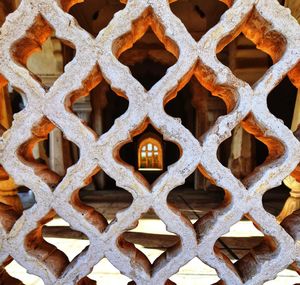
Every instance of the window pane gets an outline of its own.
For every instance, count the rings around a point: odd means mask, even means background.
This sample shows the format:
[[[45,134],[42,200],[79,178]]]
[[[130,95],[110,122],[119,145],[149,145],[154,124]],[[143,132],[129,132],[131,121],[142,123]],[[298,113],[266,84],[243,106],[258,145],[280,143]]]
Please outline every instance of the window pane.
[[[153,147],[152,144],[149,143],[147,146],[148,151],[152,151]]]
[[[146,151],[146,146],[143,146],[142,149],[142,151]]]
[[[154,151],[158,151],[158,147],[156,146],[154,146]]]

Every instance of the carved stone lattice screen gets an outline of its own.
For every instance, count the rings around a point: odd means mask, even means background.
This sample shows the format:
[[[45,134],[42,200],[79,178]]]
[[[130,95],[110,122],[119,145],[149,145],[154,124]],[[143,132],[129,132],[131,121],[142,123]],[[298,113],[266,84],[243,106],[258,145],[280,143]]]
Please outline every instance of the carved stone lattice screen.
[[[288,234],[262,206],[262,195],[271,188],[276,186],[295,169],[300,160],[300,144],[289,129],[269,112],[266,102],[268,94],[288,72],[294,84],[299,86],[300,32],[299,25],[287,9],[274,0],[224,0],[229,8],[222,17],[220,22],[196,43],[183,24],[171,11],[167,0],[129,0],[123,10],[117,13],[107,27],[95,39],[77,25],[73,17],[67,13],[68,9],[81,0],[23,0],[17,10],[8,16],[0,31],[0,61],[1,87],[9,83],[22,93],[26,101],[26,108],[14,116],[13,126],[0,138],[0,162],[17,183],[33,190],[37,203],[21,215],[1,209],[1,222],[0,259],[3,267],[14,259],[31,273],[42,278],[45,284],[95,284],[87,276],[95,265],[105,257],[118,269],[137,284],[174,284],[169,279],[182,267],[196,256],[216,270],[221,280],[218,284],[262,284],[266,281],[275,278],[277,274],[294,262],[300,262],[300,245],[296,235]],[[121,163],[118,154],[119,147],[128,142],[131,136],[141,133],[149,121],[167,139],[177,144],[181,149],[181,158],[167,170],[151,188],[129,167]],[[226,101],[228,114],[219,118],[214,126],[198,141],[180,122],[165,113],[164,106],[190,79],[193,74],[205,88]],[[149,25],[168,50],[178,58],[177,63],[169,69],[166,75],[147,92],[117,58],[146,32]],[[198,168],[218,186],[226,190],[226,206],[205,216],[193,224],[176,209],[167,204],[167,195],[176,187],[183,184],[185,179]],[[109,131],[98,138],[71,110],[72,100],[86,94],[103,79],[121,96],[125,96],[129,102],[129,108],[115,123]],[[231,136],[231,132],[241,121],[246,130],[265,143],[269,149],[269,159],[242,183],[218,161],[216,153],[221,142]],[[274,64],[253,87],[235,77],[231,70],[218,61],[216,54],[242,32],[272,57]],[[49,90],[45,90],[31,75],[25,67],[26,58],[53,33],[76,49],[76,56],[65,68],[65,72]],[[90,177],[100,169],[115,179],[118,185],[131,193],[134,199],[130,207],[118,213],[114,222],[109,224],[101,214],[80,202],[78,190],[88,184]],[[166,225],[167,229],[180,237],[181,242],[158,258],[153,264],[131,244],[121,237],[151,207]],[[60,129],[66,137],[80,148],[80,159],[74,166],[70,167],[62,181],[56,185],[56,176],[30,159],[31,146],[48,135],[55,125]],[[215,242],[245,215],[250,218],[265,235],[264,242],[235,264],[218,252]],[[64,253],[47,243],[42,236],[42,227],[56,214],[69,223],[72,228],[85,234],[90,242],[90,246],[70,263]],[[3,271],[1,284],[21,284]]]

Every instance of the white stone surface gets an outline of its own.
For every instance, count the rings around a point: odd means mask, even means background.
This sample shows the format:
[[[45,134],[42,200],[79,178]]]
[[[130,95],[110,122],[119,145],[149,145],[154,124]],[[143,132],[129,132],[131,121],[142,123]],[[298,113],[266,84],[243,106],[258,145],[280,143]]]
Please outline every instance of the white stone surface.
[[[117,13],[111,22],[95,39],[77,25],[73,18],[61,9],[59,1],[51,0],[23,0],[18,9],[7,18],[0,31],[0,72],[13,86],[22,91],[27,101],[27,107],[15,116],[12,128],[5,133],[0,141],[0,162],[19,185],[25,185],[34,192],[37,204],[25,212],[15,223],[11,230],[2,225],[0,232],[0,259],[3,263],[9,255],[32,274],[40,277],[47,284],[74,284],[89,274],[94,266],[105,257],[123,274],[139,285],[162,285],[182,267],[196,256],[218,272],[219,277],[228,285],[258,285],[275,278],[277,274],[299,257],[299,245],[262,207],[262,195],[269,189],[277,185],[292,172],[300,160],[300,144],[291,131],[268,111],[266,100],[269,93],[289,71],[294,70],[292,74],[295,85],[300,85],[297,65],[300,58],[300,27],[288,10],[280,5],[277,0],[226,0],[230,7],[220,20],[198,43],[193,40],[182,23],[171,11],[167,0],[128,0],[125,9]],[[182,156],[150,189],[147,184],[135,175],[132,170],[119,162],[115,156],[117,146],[130,139],[130,134],[145,127],[147,117],[166,138],[181,146]],[[199,141],[174,118],[166,115],[163,104],[188,82],[193,74],[212,94],[222,96],[228,105],[229,114],[218,119],[214,126]],[[51,186],[56,176],[22,161],[18,155],[18,148],[31,138],[38,139],[52,128],[43,121],[44,116],[61,129],[68,140],[74,142],[80,149],[81,156],[79,162],[69,169],[66,175],[53,192]],[[130,106],[109,131],[98,139],[69,109],[67,104],[70,94],[76,91],[83,95],[95,86],[102,79],[99,72],[117,93],[128,98]],[[167,194],[180,184],[198,167],[219,186],[227,190],[229,199],[227,206],[201,219],[194,225],[167,204]],[[146,32],[150,24],[168,50],[178,57],[177,63],[169,69],[166,75],[147,92],[131,75],[129,69],[116,60],[120,53],[127,49]],[[217,159],[216,153],[220,143],[230,136],[232,131],[242,120],[246,129],[267,143],[270,149],[270,161],[258,169],[242,184]],[[21,65],[30,49],[43,42],[53,31],[38,15],[42,16],[55,31],[56,37],[71,43],[76,49],[76,57],[65,67],[65,72],[47,92],[34,80],[29,72]],[[108,225],[102,216],[82,205],[74,197],[77,189],[88,183],[87,179],[99,167],[117,181],[117,185],[129,191],[135,199],[130,208],[118,214],[115,222]],[[235,77],[230,70],[217,60],[216,53],[242,30],[258,47],[269,53],[276,63],[253,87]],[[151,264],[135,247],[122,241],[120,235],[131,227],[148,208],[153,208],[157,215],[167,225],[167,230],[180,236],[181,244]],[[214,250],[215,241],[226,232],[246,214],[261,227],[261,231],[275,240],[276,250],[271,254],[264,248],[243,259],[235,267]],[[40,231],[32,232],[46,221],[40,221],[44,216],[53,217],[52,208],[73,228],[85,234],[90,239],[90,247],[69,264],[64,253],[42,242]],[[64,7],[81,1],[63,0]],[[28,29],[35,23],[35,29],[28,35]],[[21,38],[26,37],[26,41],[18,42]],[[40,128],[31,129],[39,124]]]

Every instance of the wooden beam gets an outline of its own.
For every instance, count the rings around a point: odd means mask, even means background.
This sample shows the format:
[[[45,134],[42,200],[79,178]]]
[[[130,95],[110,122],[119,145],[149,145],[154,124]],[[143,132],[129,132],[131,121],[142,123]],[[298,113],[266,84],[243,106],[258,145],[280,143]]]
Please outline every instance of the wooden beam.
[[[141,245],[146,248],[161,249],[166,249],[171,247],[180,242],[180,238],[174,235],[158,234],[154,234],[135,232],[127,232],[122,235],[127,241],[136,244]],[[263,237],[222,237],[218,245],[219,249],[225,249],[224,244],[234,250],[244,250],[253,248],[257,245],[262,241]],[[88,239],[85,235],[66,226],[45,226],[43,229],[43,236],[47,238],[77,239],[87,240]]]

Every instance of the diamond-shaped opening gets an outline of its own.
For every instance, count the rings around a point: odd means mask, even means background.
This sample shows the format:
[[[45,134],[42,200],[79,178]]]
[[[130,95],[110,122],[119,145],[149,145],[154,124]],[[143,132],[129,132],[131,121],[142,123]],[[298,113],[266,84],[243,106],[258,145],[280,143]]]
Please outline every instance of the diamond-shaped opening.
[[[169,279],[177,284],[195,284],[208,285],[215,284],[219,279],[216,270],[212,268],[204,263],[198,258],[196,257],[182,267],[180,269],[178,273]]]
[[[146,90],[150,90],[152,86],[162,78],[166,73],[168,68],[175,64],[177,60],[175,56],[171,53],[166,50],[164,46],[157,37],[153,31],[149,28],[147,32],[134,44],[132,48],[127,50],[119,57],[119,61],[130,68],[132,75],[144,86]]]
[[[207,31],[218,23],[222,15],[228,8],[225,4],[220,1],[216,0],[207,1],[199,0],[194,0],[192,1],[179,1],[175,2],[170,5],[172,11],[184,24],[189,32],[196,41],[200,40],[201,38]]]
[[[243,80],[251,85],[258,81],[266,72],[272,64],[272,60],[270,56],[266,53],[256,47],[256,45],[243,34],[241,34],[233,40],[229,45],[225,46],[223,50],[217,54],[218,59],[225,65],[228,66],[236,77]]]
[[[291,189],[289,189],[283,182],[280,186],[273,188],[267,191],[263,196],[263,206],[266,211],[271,214],[277,217],[280,214],[284,207],[285,203],[290,197],[290,193]],[[292,207],[290,211],[293,211]],[[293,201],[291,204],[294,205]],[[295,206],[297,205],[296,203]]]
[[[97,280],[97,284],[109,284],[128,285],[131,280],[126,276],[120,273],[120,271],[115,267],[111,264],[107,258],[103,258],[97,265],[96,264],[92,271],[88,276],[90,278],[94,280]]]
[[[280,141],[273,137],[266,137],[263,131],[262,131],[252,115],[252,113],[232,131],[232,136],[220,145],[219,150],[228,145],[228,153],[219,156],[219,159],[222,164],[230,169],[235,177],[241,180],[242,183],[247,187],[253,175],[261,175],[260,170],[278,159],[283,155],[285,150],[283,145]]]
[[[29,285],[35,284],[33,285],[43,285],[44,283],[40,277],[36,276],[28,273],[26,269],[17,262],[14,259],[12,262],[5,267],[6,273],[5,271],[1,273],[0,274],[0,279],[2,284],[5,285],[18,285],[22,284]]]
[[[86,126],[93,130],[96,136],[100,136],[112,127],[116,119],[127,111],[129,104],[125,95],[117,90],[113,90],[103,77],[101,75],[99,66],[95,66],[88,77],[83,82],[83,87],[69,95],[66,100],[66,106],[69,110],[77,115]]]
[[[271,92],[268,97],[267,104],[268,102],[268,107],[271,113],[276,117],[282,120],[282,121],[288,128],[292,128],[294,132],[298,126],[292,123],[293,121],[293,117],[296,111],[294,110],[298,91],[296,87],[292,83],[288,77],[285,77]]]
[[[171,117],[179,118],[182,124],[197,138],[201,136],[213,126],[218,118],[219,117],[225,115],[227,112],[226,104],[221,98],[217,96],[213,96],[208,90],[204,88],[194,76],[191,79],[187,85],[177,93],[175,98],[169,98],[169,100],[165,106],[165,110]]]
[[[113,51],[116,57],[119,58],[120,62],[129,67],[134,77],[148,90],[165,75],[168,68],[176,63],[179,53],[178,46],[169,38],[164,34],[164,29],[156,19],[151,9],[148,8],[139,19],[133,22],[131,32],[116,40],[113,45]]]
[[[64,40],[61,40],[55,37],[55,32],[48,22],[40,15],[37,16],[33,25],[26,31],[26,36],[16,41],[11,48],[11,53],[15,62],[25,67],[30,72],[32,77],[42,85],[47,90],[53,85],[56,80],[64,71],[64,65],[74,58],[75,52],[73,44]]]
[[[172,164],[179,160],[181,153],[180,148],[175,144],[170,141],[166,141],[160,133],[150,123],[146,123],[140,130],[141,132],[133,137],[131,142],[123,145],[119,151],[119,157],[122,162],[134,167],[135,173],[137,175],[144,178],[144,181],[148,187],[154,183],[168,168]]]
[[[56,186],[61,180],[66,173],[67,168],[76,163],[79,158],[79,150],[77,146],[66,139],[61,131],[54,126],[45,116],[41,121],[32,128],[32,137],[21,145],[18,150],[18,156],[21,161],[28,166],[32,167],[34,170],[36,175],[40,176],[50,187],[55,188]]]
[[[262,77],[272,64],[272,60],[275,63],[279,61],[283,55],[286,49],[286,41],[285,37],[274,29],[272,24],[263,19],[262,17],[255,8],[249,15],[247,19],[238,27],[236,29],[232,35],[228,35],[220,41],[216,52],[219,53],[219,60],[228,66],[236,76],[252,85],[259,79]],[[264,27],[263,33],[258,27]]]
[[[115,221],[116,214],[125,210],[130,207],[133,201],[132,195],[128,192],[120,188],[116,188],[112,189],[107,188],[99,190],[96,183],[99,182],[98,179],[103,179],[103,171],[99,171],[94,174],[90,179],[90,183],[85,187],[79,191],[75,192],[72,196],[71,202],[74,208],[83,213],[84,213],[92,219],[93,216],[95,216],[94,220],[98,220],[99,225],[95,225],[102,231],[105,230],[106,226],[111,222]]]
[[[215,185],[214,181],[210,179],[201,167],[197,169],[188,177],[187,177],[184,184],[173,189],[168,196],[167,201],[170,206],[180,210],[181,214],[189,219],[193,224],[200,219],[211,213],[211,211],[223,208],[227,206],[230,199],[230,194],[225,191],[221,188]]]
[[[73,230],[68,223],[58,216],[56,216],[53,220],[47,223],[43,228],[43,237],[49,244],[53,245],[61,251],[67,256],[69,261],[71,261],[88,247],[90,243],[87,237],[84,233],[77,231]]]
[[[145,264],[149,264],[146,266],[155,266],[156,263],[159,263],[159,257],[163,257],[163,255],[180,247],[181,242],[179,237],[173,233],[169,232],[166,228],[166,226],[151,208],[147,213],[143,214],[139,219],[136,227],[122,234],[119,238],[118,243],[120,250],[126,252],[131,251],[137,249],[140,253],[138,258],[140,263]]]
[[[80,26],[88,32],[95,37],[97,36],[99,32],[107,26],[113,18],[116,13],[121,10],[126,6],[118,1],[113,1],[99,0],[101,1],[93,0],[86,0],[84,1],[69,1],[69,2],[82,2],[70,7],[70,4],[67,3],[62,6],[65,10],[69,10],[69,13],[76,19]],[[66,1],[62,0],[62,2],[68,2]]]
[[[222,260],[228,264],[233,264],[231,268],[241,279],[244,282],[248,281],[259,270],[257,260],[265,260],[272,257],[271,256],[277,250],[277,242],[272,236],[265,236],[259,226],[255,221],[251,221],[251,217],[245,217],[241,221],[231,227],[229,232],[219,238],[215,245],[215,254]]]
[[[251,174],[255,168],[260,165],[265,161],[268,156],[268,150],[267,146],[250,134],[244,130],[240,123],[232,132],[232,136],[224,141],[223,141],[218,150],[218,159],[224,166],[229,168],[235,177],[242,180]]]
[[[91,93],[92,112],[91,117],[92,119],[91,126],[96,133],[100,135],[108,131],[113,125],[116,119],[123,115],[127,111],[129,104],[128,100],[123,96],[116,91],[114,91],[104,79]]]

